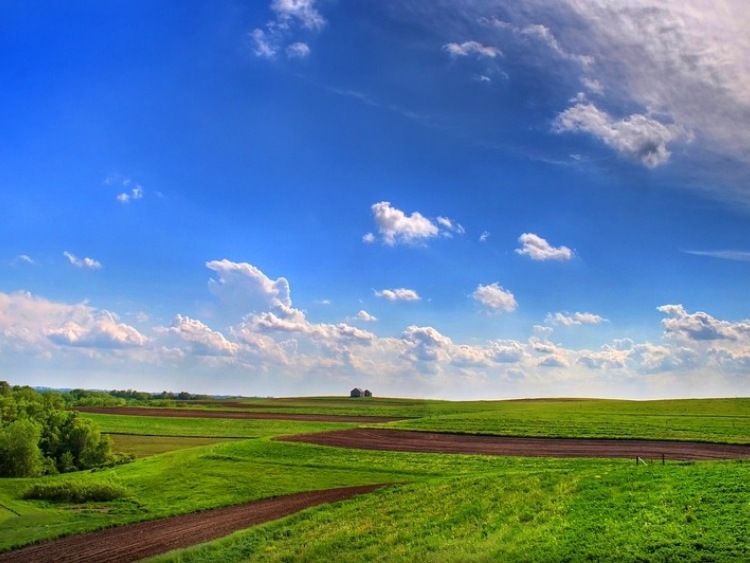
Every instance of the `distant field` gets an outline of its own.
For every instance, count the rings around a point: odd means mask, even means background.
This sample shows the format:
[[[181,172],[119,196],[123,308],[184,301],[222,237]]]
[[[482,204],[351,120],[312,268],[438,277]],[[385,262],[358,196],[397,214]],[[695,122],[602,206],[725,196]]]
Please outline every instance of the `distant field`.
[[[306,422],[278,420],[236,420],[216,418],[178,418],[92,414],[88,413],[82,416],[95,420],[104,433],[120,433],[138,435],[149,435],[197,437],[252,438],[274,436],[348,428],[358,426],[352,423]]]

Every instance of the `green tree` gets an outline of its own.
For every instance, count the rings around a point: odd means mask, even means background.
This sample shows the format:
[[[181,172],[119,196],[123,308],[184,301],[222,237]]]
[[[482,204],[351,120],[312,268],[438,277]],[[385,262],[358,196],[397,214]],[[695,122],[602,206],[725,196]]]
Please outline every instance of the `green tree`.
[[[41,435],[41,426],[29,419],[22,418],[12,422],[0,430],[0,476],[9,477],[26,477],[38,475],[42,472],[43,458],[39,443]]]

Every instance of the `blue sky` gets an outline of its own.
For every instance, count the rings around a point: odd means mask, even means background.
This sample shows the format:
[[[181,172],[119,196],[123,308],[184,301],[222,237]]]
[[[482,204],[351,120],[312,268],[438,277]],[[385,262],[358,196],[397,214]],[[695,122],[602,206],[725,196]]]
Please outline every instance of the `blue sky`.
[[[3,377],[13,383],[64,387],[129,388],[255,395],[341,394],[358,385],[381,395],[454,398],[488,397],[589,396],[636,398],[750,395],[750,36],[750,9],[741,1],[636,1],[621,5],[591,0],[462,1],[316,0],[129,2],[6,3],[0,7],[0,349]]]

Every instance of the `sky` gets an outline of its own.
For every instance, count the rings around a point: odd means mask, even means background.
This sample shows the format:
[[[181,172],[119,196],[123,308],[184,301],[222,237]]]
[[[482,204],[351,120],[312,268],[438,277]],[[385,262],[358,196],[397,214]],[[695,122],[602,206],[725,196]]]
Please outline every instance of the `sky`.
[[[604,397],[641,399],[675,397],[750,396],[750,25],[746,0],[523,0],[265,0],[49,2],[22,0],[0,4],[0,377],[14,384],[70,388],[164,390],[251,396],[344,395],[353,387],[371,388],[373,395],[434,398]]]

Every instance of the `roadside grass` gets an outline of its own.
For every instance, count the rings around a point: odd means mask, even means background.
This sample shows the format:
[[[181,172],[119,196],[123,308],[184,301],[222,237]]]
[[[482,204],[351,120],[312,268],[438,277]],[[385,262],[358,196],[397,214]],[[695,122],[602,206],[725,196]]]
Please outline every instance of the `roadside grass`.
[[[79,416],[92,419],[96,422],[103,433],[115,433],[150,436],[207,437],[226,438],[251,438],[277,436],[349,428],[359,426],[352,423],[314,422],[302,421],[204,418],[183,418],[83,413]]]
[[[113,442],[113,447],[116,452],[121,453],[130,454],[138,458],[146,457],[160,454],[172,451],[195,447],[204,446],[233,439],[231,438],[201,437],[167,436],[150,436],[127,434],[108,434]]]
[[[580,460],[548,467],[528,460],[518,467],[495,472],[436,478],[390,488],[334,505],[324,506],[240,532],[217,541],[157,557],[151,561],[196,563],[214,561],[319,561],[334,560],[352,562],[524,561],[535,562],[581,561],[745,561],[750,559],[750,539],[746,531],[750,516],[749,491],[750,464],[734,462],[637,466],[621,461]]]

